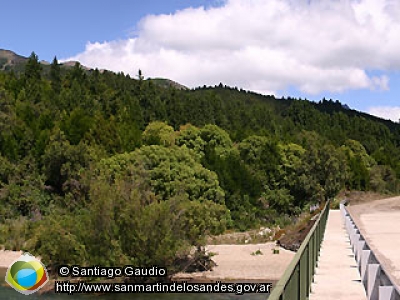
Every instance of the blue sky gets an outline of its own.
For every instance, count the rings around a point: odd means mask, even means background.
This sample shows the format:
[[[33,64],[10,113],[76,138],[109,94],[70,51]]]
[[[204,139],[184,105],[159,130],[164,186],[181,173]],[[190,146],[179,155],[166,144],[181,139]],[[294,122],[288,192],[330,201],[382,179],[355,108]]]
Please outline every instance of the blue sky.
[[[166,77],[191,87],[222,83],[262,93],[305,98],[317,101],[323,98],[337,99],[353,108],[397,121],[400,117],[400,57],[397,52],[400,47],[400,0],[313,0],[172,0],[138,1],[101,0],[95,1],[63,1],[57,0],[29,1],[15,0],[2,2],[0,24],[0,48],[8,49],[25,56],[35,51],[40,59],[51,61],[55,55],[62,60],[79,60],[83,65],[136,74],[140,67],[146,77]]]
[[[86,1],[71,0],[67,1],[53,0],[27,1],[23,0],[15,0],[11,1],[4,1],[1,5],[2,15],[0,19],[0,48],[7,49],[28,57],[34,50],[40,59],[51,61],[55,55],[59,58],[72,56],[84,50],[87,42],[106,41],[124,39],[134,34],[137,22],[147,14],[168,14],[190,6],[207,6],[219,3],[214,1],[198,0],[172,0],[130,1],[106,0]]]

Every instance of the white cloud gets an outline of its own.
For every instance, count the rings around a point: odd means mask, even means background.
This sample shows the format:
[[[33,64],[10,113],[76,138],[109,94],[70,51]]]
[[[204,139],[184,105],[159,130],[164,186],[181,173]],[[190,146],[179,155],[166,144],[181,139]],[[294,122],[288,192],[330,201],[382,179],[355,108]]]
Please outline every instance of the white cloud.
[[[400,106],[378,106],[374,107],[370,107],[367,112],[372,115],[374,115],[380,117],[384,119],[389,119],[395,122],[399,122],[400,118]]]
[[[315,94],[323,91],[340,92],[351,89],[389,90],[389,79],[386,75],[378,76],[368,75],[367,70],[391,71],[400,69],[400,57],[397,52],[400,47],[400,28],[400,1],[396,0],[234,0],[228,0],[219,7],[205,8],[189,8],[170,15],[150,15],[142,19],[137,26],[137,36],[124,40],[88,43],[84,52],[68,59],[78,60],[84,65],[124,72],[135,75],[140,67],[146,77],[166,77],[177,81],[190,87],[222,83],[261,92],[282,90],[294,86],[306,93]]]
[[[383,90],[383,91],[388,90],[389,90],[389,77],[385,75],[381,75],[383,76],[374,76],[371,78],[371,82],[370,84],[372,87],[372,89]]]

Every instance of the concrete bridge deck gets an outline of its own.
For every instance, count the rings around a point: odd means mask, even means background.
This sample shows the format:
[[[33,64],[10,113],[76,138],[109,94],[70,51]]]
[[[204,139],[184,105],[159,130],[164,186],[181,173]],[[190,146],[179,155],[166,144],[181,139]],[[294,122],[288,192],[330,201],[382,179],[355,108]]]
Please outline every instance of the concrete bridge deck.
[[[331,210],[328,217],[324,240],[322,241],[320,256],[313,283],[311,289],[310,300],[362,300],[367,299],[366,293],[364,287],[361,282],[360,277],[354,255],[350,246],[349,239],[345,229],[342,216],[339,210]]]
[[[385,199],[352,205],[348,206],[348,210],[356,225],[381,264],[387,272],[393,283],[400,287],[400,201],[400,197],[394,197]]]

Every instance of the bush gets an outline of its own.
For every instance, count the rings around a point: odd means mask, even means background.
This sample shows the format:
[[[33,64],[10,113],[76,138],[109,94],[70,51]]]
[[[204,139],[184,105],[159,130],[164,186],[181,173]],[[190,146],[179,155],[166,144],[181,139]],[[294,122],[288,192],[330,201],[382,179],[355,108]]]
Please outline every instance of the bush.
[[[4,245],[5,249],[8,250],[19,251],[25,248],[25,242],[28,236],[28,219],[24,217],[20,217],[14,220],[7,219],[3,224],[0,224],[0,244]]]

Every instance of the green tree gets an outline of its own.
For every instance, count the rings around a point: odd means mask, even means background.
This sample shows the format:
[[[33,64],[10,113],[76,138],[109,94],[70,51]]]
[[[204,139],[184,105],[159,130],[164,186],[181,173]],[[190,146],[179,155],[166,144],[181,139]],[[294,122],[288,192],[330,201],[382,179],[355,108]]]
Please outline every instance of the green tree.
[[[53,90],[56,94],[59,94],[61,90],[62,83],[61,72],[61,68],[56,57],[55,56],[50,66],[50,74],[51,86]]]
[[[69,190],[70,184],[77,186],[79,188],[80,184],[79,184],[81,172],[85,169],[89,167],[90,159],[90,154],[85,144],[81,143],[75,146],[70,144],[63,132],[56,128],[53,133],[43,155],[43,172],[46,178],[46,183],[54,188],[59,193],[62,195]]]
[[[114,116],[110,116],[107,120],[102,114],[98,113],[93,118],[88,120],[88,125],[89,130],[81,133],[82,137],[84,133],[84,140],[88,142],[91,146],[98,146],[103,149],[109,154],[113,154],[121,152],[121,141],[122,137],[118,129],[118,125]],[[77,127],[78,131],[81,128]]]
[[[152,146],[144,146],[134,152],[117,155],[101,161],[99,166],[100,172],[112,181],[121,176],[128,173],[132,173],[133,180],[137,179],[133,169],[140,167],[149,179],[146,183],[149,189],[157,195],[161,199],[166,200],[177,195],[186,195],[189,199],[198,201],[211,200],[217,203],[224,204],[224,192],[219,185],[218,177],[215,173],[206,169],[198,162],[193,157],[190,151],[186,149],[174,146],[169,148],[154,145]],[[139,176],[146,176],[142,174]]]
[[[266,182],[266,184],[271,184],[277,180],[280,163],[281,158],[277,143],[272,140],[262,136],[250,136],[239,144],[240,155],[244,162],[257,172],[260,179],[261,180]]]
[[[159,121],[155,121],[148,125],[143,133],[142,138],[144,144],[149,145],[154,145],[171,146],[175,144],[175,133],[173,128],[165,123]]]
[[[33,51],[29,58],[25,67],[24,77],[25,79],[25,86],[27,97],[31,102],[36,103],[40,102],[41,96],[41,74],[42,68],[39,62],[38,57]]]
[[[222,156],[227,155],[231,150],[233,146],[233,143],[229,135],[226,131],[219,127],[215,125],[208,124],[200,129],[200,136],[202,140],[206,143],[206,147],[210,148],[215,149],[217,155]]]
[[[276,211],[281,214],[289,213],[290,215],[293,211],[294,207],[294,198],[290,193],[290,191],[284,188],[270,189],[267,185],[262,195],[262,197],[268,206]]]
[[[28,81],[32,80],[36,81],[40,81],[41,79],[41,74],[42,68],[39,61],[38,56],[34,53],[36,52],[32,52],[28,59],[27,63],[26,63],[24,75],[26,80]]]
[[[42,260],[54,273],[59,265],[72,264],[85,265],[88,258],[88,253],[82,239],[82,233],[86,230],[81,221],[81,216],[75,216],[67,214],[61,211],[57,211],[50,216],[44,218],[35,224],[30,230],[29,239],[25,248],[32,254],[40,256]]]
[[[345,144],[341,147],[346,157],[349,168],[350,175],[348,179],[347,184],[350,188],[368,190],[370,181],[370,171],[376,164],[375,160],[370,156],[368,155],[366,150],[362,144],[357,141],[353,140],[347,140]]]
[[[85,111],[78,107],[71,112],[69,116],[65,116],[65,118],[61,122],[61,129],[65,134],[68,139],[72,145],[77,145],[84,138],[85,134],[89,132],[94,125],[93,118],[87,115]]]

